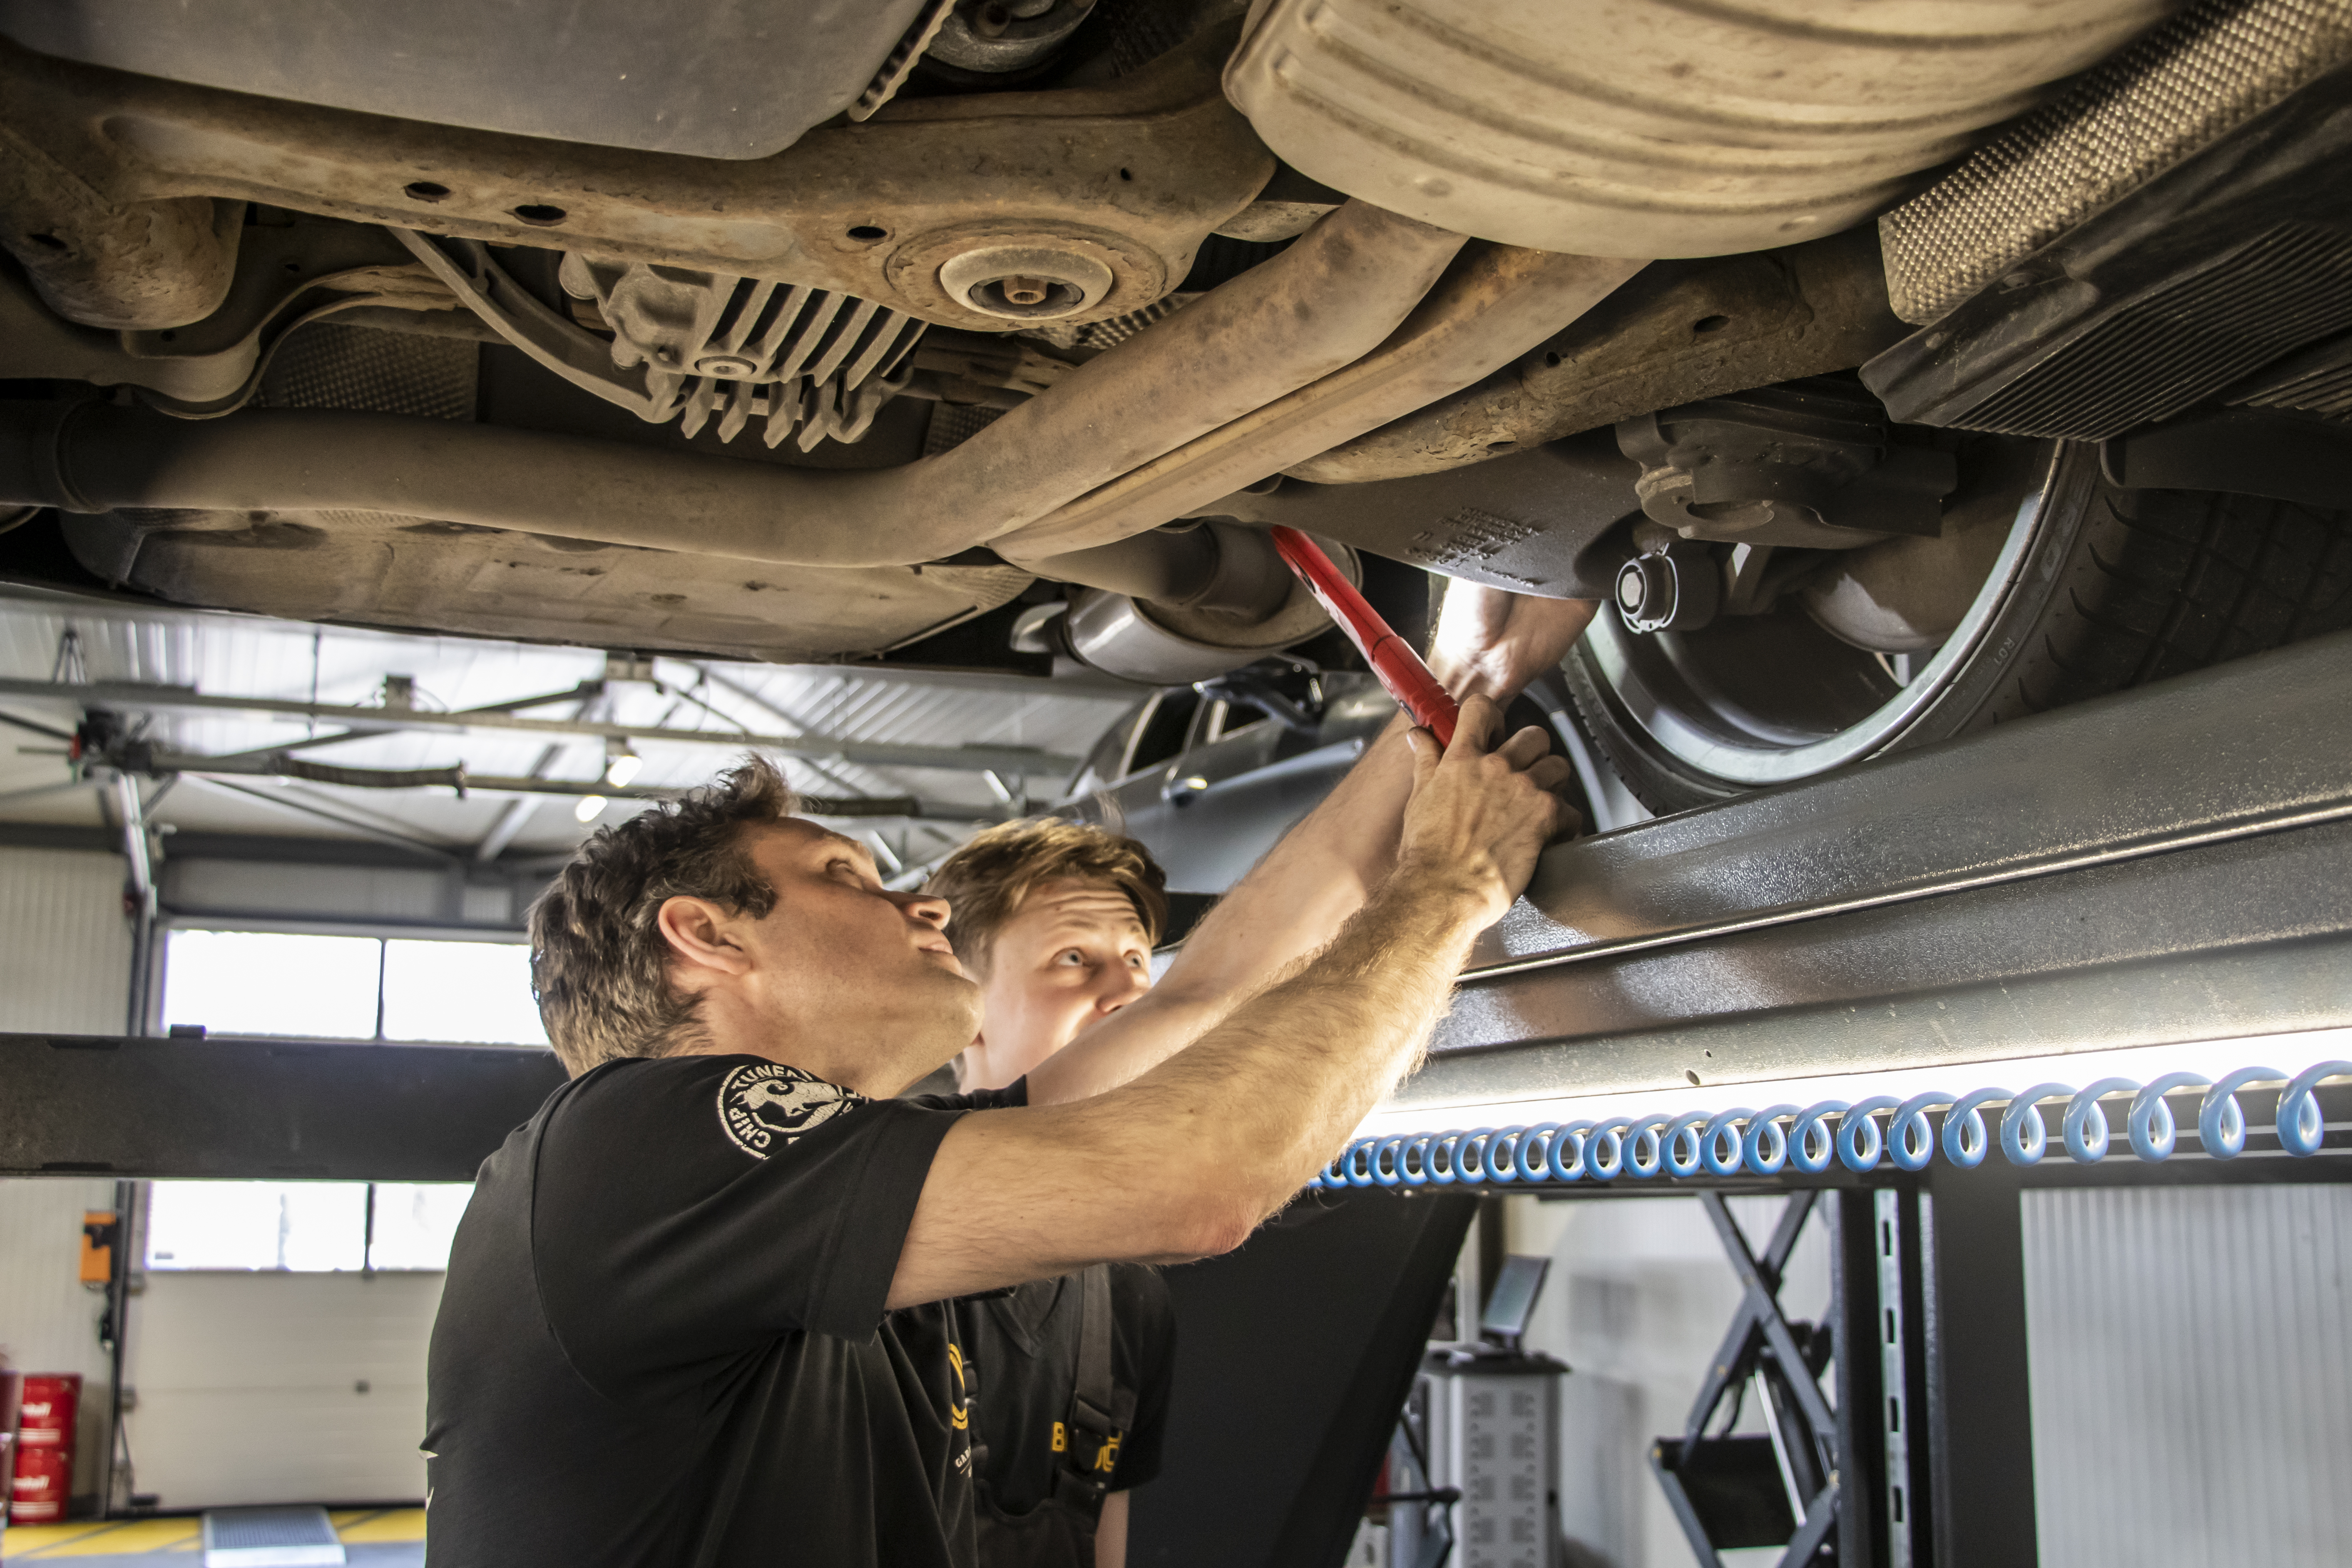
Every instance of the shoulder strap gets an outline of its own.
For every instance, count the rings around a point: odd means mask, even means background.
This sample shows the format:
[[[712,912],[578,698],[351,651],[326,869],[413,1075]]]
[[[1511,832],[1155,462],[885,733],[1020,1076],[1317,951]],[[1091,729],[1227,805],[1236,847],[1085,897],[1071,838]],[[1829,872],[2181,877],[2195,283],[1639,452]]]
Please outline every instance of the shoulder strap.
[[[1054,1489],[1056,1498],[1097,1510],[1115,1470],[1118,1447],[1134,1417],[1137,1392],[1117,1384],[1112,1364],[1113,1313],[1108,1267],[1098,1263],[1082,1271],[1078,1343],[1073,1396],[1067,1420],[1068,1442]]]
[[[1080,1333],[1075,1384],[1076,1406],[1108,1422],[1111,1420],[1114,1394],[1111,1363],[1112,1319],[1108,1267],[1098,1264],[1087,1268],[1081,1276]]]

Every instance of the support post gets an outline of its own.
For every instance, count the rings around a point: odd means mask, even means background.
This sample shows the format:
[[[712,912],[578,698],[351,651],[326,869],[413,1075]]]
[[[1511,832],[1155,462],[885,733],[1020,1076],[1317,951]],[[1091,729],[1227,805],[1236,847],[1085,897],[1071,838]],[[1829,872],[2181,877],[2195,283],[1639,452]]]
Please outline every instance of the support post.
[[[1935,1568],[2038,1568],[2038,1557],[2019,1172],[1995,1158],[1971,1171],[1937,1163],[1919,1206],[1927,1373],[1926,1431],[1932,1456],[1931,1529]]]
[[[1881,1339],[1874,1194],[1863,1189],[1828,1194],[1834,1223],[1832,1259],[1832,1321],[1833,1324],[1839,1489],[1836,1557],[1841,1568],[1895,1568],[1886,1545]]]

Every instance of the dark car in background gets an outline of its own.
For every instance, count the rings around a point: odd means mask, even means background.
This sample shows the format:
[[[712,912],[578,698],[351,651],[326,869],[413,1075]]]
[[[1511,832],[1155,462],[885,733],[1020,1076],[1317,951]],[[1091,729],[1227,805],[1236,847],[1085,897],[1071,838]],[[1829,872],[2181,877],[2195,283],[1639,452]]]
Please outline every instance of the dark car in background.
[[[1228,888],[1333,788],[1395,714],[1398,707],[1370,675],[1342,670],[1318,671],[1292,667],[1245,670],[1222,679],[1158,690],[1131,709],[1094,747],[1059,809],[1065,815],[1114,827],[1142,841],[1168,871],[1170,889],[1181,894],[1217,894]],[[1557,680],[1539,680],[1507,716],[1514,726],[1533,724],[1546,729],[1577,772],[1569,797],[1586,831],[1611,831],[1650,815],[1604,766],[1570,714]]]
[[[1296,696],[1282,699],[1289,712],[1278,715],[1205,683],[1210,691],[1174,686],[1151,694],[1108,731],[1089,754],[1064,806],[1066,813],[1127,832],[1145,844],[1166,868],[1172,891],[1220,893],[1247,870],[1284,832],[1325,796],[1397,710],[1372,677],[1335,671],[1285,681]]]

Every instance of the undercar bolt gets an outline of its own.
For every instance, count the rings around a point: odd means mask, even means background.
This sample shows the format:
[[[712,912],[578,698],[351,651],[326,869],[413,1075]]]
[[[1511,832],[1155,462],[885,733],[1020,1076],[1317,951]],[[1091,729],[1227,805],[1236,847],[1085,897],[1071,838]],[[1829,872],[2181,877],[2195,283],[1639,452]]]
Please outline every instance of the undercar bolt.
[[[1633,557],[1621,567],[1615,584],[1615,599],[1627,629],[1638,634],[1695,630],[1713,621],[1722,597],[1721,571],[1710,546],[1700,542],[1679,542],[1666,549]]]

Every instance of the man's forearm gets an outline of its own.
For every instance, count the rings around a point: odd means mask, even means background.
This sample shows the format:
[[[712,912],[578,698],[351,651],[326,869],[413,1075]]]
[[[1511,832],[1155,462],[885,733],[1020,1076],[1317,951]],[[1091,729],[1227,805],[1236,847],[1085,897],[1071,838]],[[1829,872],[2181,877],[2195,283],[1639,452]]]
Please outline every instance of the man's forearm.
[[[1324,947],[1392,870],[1400,825],[1412,790],[1412,763],[1402,717],[1381,734],[1338,787],[1216,905],[1191,935],[1169,973],[1150,992],[1033,1071],[1029,1086],[1032,1104],[1064,1103],[1104,1093],[1149,1071]]]
[[[1247,1228],[1288,1199],[1416,1062],[1486,912],[1473,894],[1458,892],[1437,878],[1401,871],[1391,878],[1311,965],[1241,1005],[1191,1047],[1101,1102],[1105,1110],[1164,1147],[1147,1155],[1193,1173],[1195,1194]]]
[[[1412,762],[1404,736],[1410,721],[1402,715],[1381,731],[1340,784],[1217,903],[1190,937],[1163,982],[1171,998],[1244,998],[1330,940],[1391,871],[1399,830],[1412,787]]]

